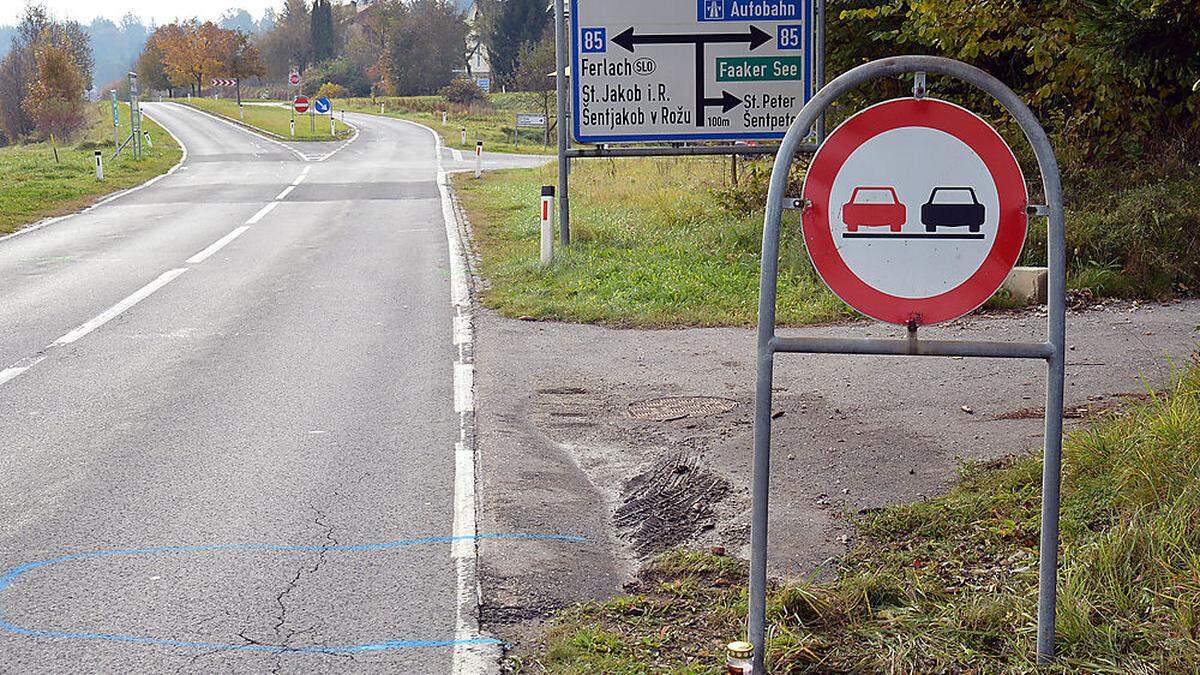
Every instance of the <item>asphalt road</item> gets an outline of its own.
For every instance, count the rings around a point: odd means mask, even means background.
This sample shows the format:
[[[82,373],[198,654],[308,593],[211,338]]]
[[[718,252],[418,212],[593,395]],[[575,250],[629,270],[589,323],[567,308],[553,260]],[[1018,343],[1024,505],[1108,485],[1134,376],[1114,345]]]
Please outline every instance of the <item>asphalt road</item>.
[[[458,612],[461,598],[474,596],[473,571],[455,563],[450,537],[464,525],[456,516],[456,449],[464,419],[455,398],[456,364],[461,358],[451,301],[452,269],[433,137],[426,130],[397,121],[348,115],[362,132],[350,144],[296,145],[296,151],[179,105],[149,104],[146,110],[180,139],[189,151],[182,168],[153,185],[53,225],[0,242],[0,668],[2,672],[356,670],[372,664],[398,672],[447,673],[457,664],[470,671],[476,638]],[[463,168],[450,151],[442,151],[446,169]]]

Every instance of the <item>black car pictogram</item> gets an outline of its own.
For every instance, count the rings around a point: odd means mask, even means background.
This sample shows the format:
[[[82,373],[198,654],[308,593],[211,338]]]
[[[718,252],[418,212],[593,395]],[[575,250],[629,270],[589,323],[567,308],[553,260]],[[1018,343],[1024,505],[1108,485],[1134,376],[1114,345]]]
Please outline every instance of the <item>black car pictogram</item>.
[[[927,232],[936,232],[939,227],[967,227],[973,233],[979,232],[985,220],[986,208],[978,200],[974,189],[970,187],[940,187],[934,189],[930,196],[929,201],[921,207],[921,219]]]

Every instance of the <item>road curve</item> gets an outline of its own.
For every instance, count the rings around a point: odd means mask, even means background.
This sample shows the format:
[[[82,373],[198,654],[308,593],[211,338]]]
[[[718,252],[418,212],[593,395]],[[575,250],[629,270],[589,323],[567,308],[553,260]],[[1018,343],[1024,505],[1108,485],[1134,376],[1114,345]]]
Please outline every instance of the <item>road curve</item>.
[[[451,268],[433,135],[412,124],[352,115],[361,135],[346,147],[284,146],[182,106],[150,103],[146,110],[188,146],[184,167],[154,185],[62,222],[0,243],[0,617],[0,671],[327,671],[378,667],[400,672],[445,673],[454,668],[459,583],[451,557],[455,509],[455,446],[462,434],[456,409]]]

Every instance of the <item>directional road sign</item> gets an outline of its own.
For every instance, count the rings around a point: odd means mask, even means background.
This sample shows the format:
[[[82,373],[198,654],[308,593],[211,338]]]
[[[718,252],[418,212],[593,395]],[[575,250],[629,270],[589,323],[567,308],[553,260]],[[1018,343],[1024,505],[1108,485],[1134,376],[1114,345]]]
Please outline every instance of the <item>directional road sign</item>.
[[[306,113],[310,108],[309,99],[303,96],[297,96],[293,102],[293,108],[296,113],[301,114]]]
[[[213,78],[211,82],[211,86],[216,87],[232,87],[238,85],[238,79],[234,78]]]
[[[331,112],[332,107],[328,98],[322,97],[313,100],[313,107],[316,113],[321,114],[327,114]]]
[[[811,96],[813,68],[812,53],[813,0],[572,0],[573,60],[574,134],[581,143],[782,138],[792,120]]]
[[[997,291],[1019,258],[1027,235],[1027,187],[1013,151],[992,127],[970,111],[940,100],[908,98],[881,103],[854,115],[830,135],[812,160],[804,186],[803,228],[808,251],[818,273],[835,294],[863,314],[889,323],[925,325],[952,320],[975,310]]]
[[[541,114],[521,113],[516,113],[516,126],[523,128],[544,128],[547,124],[547,117]]]

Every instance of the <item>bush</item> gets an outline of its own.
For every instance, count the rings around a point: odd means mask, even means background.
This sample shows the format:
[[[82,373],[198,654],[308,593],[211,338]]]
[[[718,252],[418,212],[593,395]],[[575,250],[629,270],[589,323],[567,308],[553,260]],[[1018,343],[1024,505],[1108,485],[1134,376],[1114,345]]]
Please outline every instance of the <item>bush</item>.
[[[468,106],[474,103],[488,100],[488,95],[473,81],[464,78],[460,78],[453,81],[438,93],[448,101],[460,105]]]
[[[1157,152],[1164,133],[1200,130],[1200,94],[1191,90],[1200,68],[1200,4],[1192,0],[1161,0],[1137,4],[1128,0],[1051,0],[1037,3],[1015,0],[980,3],[974,0],[832,0],[829,43],[832,73],[841,72],[866,60],[902,53],[932,53],[966,61],[980,67],[1012,86],[1034,109],[1050,129],[1094,156],[1121,154],[1133,156]]]
[[[315,95],[317,98],[342,99],[348,97],[348,92],[346,88],[338,84],[326,82],[318,89]]]
[[[308,96],[320,96],[319,89],[326,84],[334,84],[343,88],[346,92],[341,96],[369,96],[371,92],[371,84],[360,69],[356,68],[349,59],[343,57],[320,63],[307,69],[304,73],[301,85],[301,91]]]

